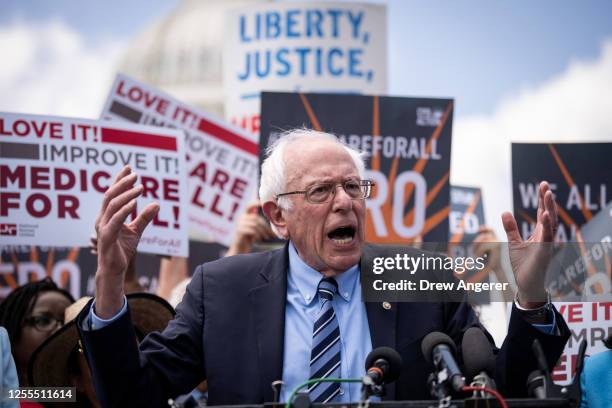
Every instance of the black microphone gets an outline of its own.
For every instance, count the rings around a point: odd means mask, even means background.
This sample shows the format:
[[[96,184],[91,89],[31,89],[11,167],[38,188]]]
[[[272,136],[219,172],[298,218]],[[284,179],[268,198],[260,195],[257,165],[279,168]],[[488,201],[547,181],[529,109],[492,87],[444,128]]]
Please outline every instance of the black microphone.
[[[535,339],[532,344],[532,351],[535,357],[538,368],[529,374],[527,381],[528,395],[529,395],[538,399],[544,399],[550,396],[553,384],[550,379],[548,364],[544,352],[538,339]]]
[[[477,327],[470,327],[464,334],[462,342],[462,353],[464,364],[464,372],[468,380],[477,383],[479,383],[488,388],[496,389],[495,383],[493,379],[495,372],[496,359],[491,344],[483,331]]]
[[[583,370],[584,366],[584,361],[586,350],[587,345],[587,341],[583,339],[579,346],[578,356],[576,364],[575,372],[575,376],[573,380],[573,383],[580,382],[580,376]],[[612,339],[612,337],[611,336],[608,340]],[[605,340],[604,343],[605,345]]]
[[[565,387],[568,390],[565,394],[562,387],[561,391],[562,395],[566,394],[568,399],[576,404],[573,406],[578,406],[581,400],[582,392],[580,379],[584,366],[584,362],[587,344],[587,342],[584,338],[580,343],[576,363],[575,373],[571,383]]]
[[[380,347],[371,351],[366,358],[365,364],[366,374],[362,380],[362,399],[366,400],[369,396],[374,395],[382,396],[384,393],[383,384],[387,384],[397,380],[400,374],[402,365],[402,359],[398,352],[392,348],[388,347]]]
[[[580,385],[580,373],[582,369],[586,345],[586,340],[581,341],[576,370],[576,375],[571,384],[564,386],[557,385],[551,380],[550,371],[545,354],[538,339],[535,339],[532,344],[532,350],[536,359],[538,369],[530,373],[527,380],[527,386],[529,395],[539,399],[552,398],[563,398],[569,401],[570,406],[578,406],[580,401],[581,394]]]
[[[392,348],[388,347],[378,347],[369,353],[365,361],[366,375],[371,378],[374,384],[379,385],[383,383],[387,384],[396,380],[400,374],[402,363],[402,359],[398,352]]]
[[[465,385],[465,380],[458,366],[454,357],[456,350],[455,344],[450,337],[443,333],[439,332],[433,332],[425,336],[421,344],[421,349],[424,356],[427,361],[434,364],[438,373],[438,382],[444,382],[449,381],[453,390],[459,393]]]
[[[527,385],[528,395],[533,397],[537,399],[547,399],[547,379],[545,374],[540,370],[535,370],[530,373],[527,379]]]

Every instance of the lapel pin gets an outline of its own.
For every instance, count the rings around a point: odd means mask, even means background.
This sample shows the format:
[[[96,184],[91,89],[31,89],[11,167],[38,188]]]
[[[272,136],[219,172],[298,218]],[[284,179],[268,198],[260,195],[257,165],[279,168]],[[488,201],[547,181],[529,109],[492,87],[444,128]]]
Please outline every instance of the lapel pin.
[[[388,302],[386,301],[382,303],[383,308],[386,310],[390,310],[391,308],[391,304]]]

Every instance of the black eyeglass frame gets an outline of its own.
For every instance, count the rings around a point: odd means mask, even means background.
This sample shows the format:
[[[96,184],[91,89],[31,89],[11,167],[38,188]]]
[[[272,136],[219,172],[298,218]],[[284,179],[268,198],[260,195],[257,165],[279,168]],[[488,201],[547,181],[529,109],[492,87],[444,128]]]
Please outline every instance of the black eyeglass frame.
[[[356,180],[349,179],[341,182],[317,183],[309,187],[305,190],[300,190],[282,193],[276,195],[277,200],[282,197],[290,195],[300,194],[304,194],[307,201],[312,204],[322,204],[329,201],[330,197],[334,199],[338,185],[341,185],[345,192],[350,196],[346,188],[346,183],[355,182]],[[376,184],[371,180],[358,180],[358,184],[362,193],[363,197],[351,197],[352,200],[361,200],[369,198],[371,195],[372,187]],[[311,193],[314,189],[323,186],[332,186],[327,196],[323,201],[313,201],[310,199]]]

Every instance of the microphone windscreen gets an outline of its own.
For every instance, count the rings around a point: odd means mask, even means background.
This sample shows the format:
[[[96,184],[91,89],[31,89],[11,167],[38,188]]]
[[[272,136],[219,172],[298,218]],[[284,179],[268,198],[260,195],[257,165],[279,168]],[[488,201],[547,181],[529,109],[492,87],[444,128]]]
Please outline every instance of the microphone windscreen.
[[[464,373],[469,381],[476,375],[483,371],[490,376],[494,376],[496,358],[493,352],[492,346],[485,334],[479,327],[470,327],[464,334],[461,347],[464,365]]]
[[[399,353],[395,349],[388,347],[378,347],[370,352],[366,358],[365,367],[366,371],[374,366],[375,362],[380,359],[385,359],[388,363],[388,371],[384,373],[383,382],[388,383],[395,381],[400,375],[402,364],[402,359]]]
[[[433,332],[425,336],[421,344],[421,350],[426,360],[430,363],[432,362],[432,355],[433,349],[437,346],[441,344],[447,345],[451,350],[453,354],[456,354],[456,347],[454,343],[451,338],[447,335],[443,333],[439,332]]]

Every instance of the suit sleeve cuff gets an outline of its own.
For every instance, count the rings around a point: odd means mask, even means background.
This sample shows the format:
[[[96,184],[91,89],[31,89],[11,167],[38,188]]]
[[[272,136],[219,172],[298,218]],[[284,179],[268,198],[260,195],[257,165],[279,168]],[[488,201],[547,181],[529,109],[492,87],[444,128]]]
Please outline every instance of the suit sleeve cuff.
[[[552,322],[550,323],[544,324],[540,324],[532,323],[532,326],[536,328],[542,332],[549,335],[558,335],[558,332],[556,322],[556,315],[555,313],[551,313],[552,317]]]
[[[92,302],[88,316],[87,321],[86,327],[83,329],[87,330],[92,331],[101,329],[107,326],[122,316],[127,312],[127,300],[124,294],[124,299],[123,305],[120,311],[114,316],[108,319],[103,319],[97,316],[94,311],[95,304],[96,300]]]
[[[530,324],[534,327],[545,334],[552,335],[559,335],[559,331],[556,324],[556,315],[552,309],[552,304],[547,304],[541,307],[534,309],[529,309],[522,307],[515,299],[514,305],[518,310],[520,315]],[[534,312],[539,314],[544,313],[548,322],[542,322],[543,319],[539,318],[540,321],[536,323],[527,316],[530,313],[534,313]]]

